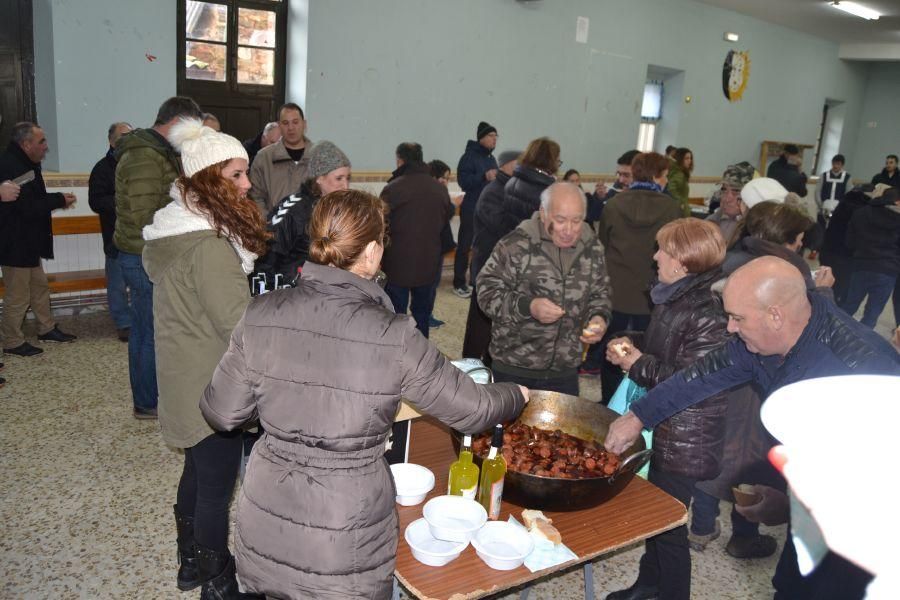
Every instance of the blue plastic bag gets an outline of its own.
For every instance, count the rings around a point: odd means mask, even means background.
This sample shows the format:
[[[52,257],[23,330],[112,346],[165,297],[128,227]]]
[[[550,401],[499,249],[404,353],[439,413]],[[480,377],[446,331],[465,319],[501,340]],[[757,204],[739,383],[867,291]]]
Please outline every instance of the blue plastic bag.
[[[608,408],[619,414],[623,414],[629,410],[632,403],[641,398],[647,393],[646,389],[638,385],[626,375],[622,381],[608,404]],[[648,449],[652,447],[652,431],[643,430],[642,434]],[[649,468],[649,461],[637,474],[646,479]]]

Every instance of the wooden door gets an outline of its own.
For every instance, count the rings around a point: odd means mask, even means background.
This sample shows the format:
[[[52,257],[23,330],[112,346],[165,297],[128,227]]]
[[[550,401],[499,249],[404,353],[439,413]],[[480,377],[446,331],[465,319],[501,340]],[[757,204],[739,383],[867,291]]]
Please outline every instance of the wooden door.
[[[253,137],[260,132],[265,124],[275,118],[275,112],[284,101],[287,30],[287,0],[220,0],[204,1],[178,0],[178,94],[193,97],[204,111],[215,114],[220,121],[223,131],[243,140]]]
[[[23,120],[36,121],[34,88],[34,63],[32,21],[32,6],[30,0],[0,0],[0,151],[4,149],[10,138],[11,131],[14,124]]]

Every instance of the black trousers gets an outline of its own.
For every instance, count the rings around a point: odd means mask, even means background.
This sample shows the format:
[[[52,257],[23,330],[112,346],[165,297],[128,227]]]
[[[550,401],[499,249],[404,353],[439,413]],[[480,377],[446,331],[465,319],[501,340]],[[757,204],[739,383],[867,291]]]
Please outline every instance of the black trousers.
[[[467,358],[474,358],[482,360],[486,365],[490,366],[489,348],[491,337],[492,320],[479,308],[477,301],[477,289],[473,286],[469,306],[463,343],[462,357]]]
[[[775,589],[774,600],[861,600],[866,596],[865,591],[874,576],[832,552],[828,552],[816,569],[806,577],[801,576],[798,565],[796,551],[793,541],[790,527],[788,527],[787,538],[771,583]]]
[[[691,576],[691,560],[689,547],[687,526],[683,525],[674,529],[648,539],[645,544],[645,552],[640,561],[638,584],[658,587],[658,600],[690,600]],[[684,504],[689,507],[696,479],[667,472],[657,468],[651,463],[648,480],[652,483]]]
[[[471,209],[463,206],[460,215],[460,224],[457,239],[457,243],[454,267],[454,273],[453,284],[454,288],[461,288],[466,286],[467,273],[469,269],[469,256],[473,240],[474,228],[474,201]]]
[[[497,382],[511,382],[526,386],[531,390],[540,390],[553,391],[574,396],[578,396],[579,392],[578,374],[569,376],[546,378],[530,378],[494,371],[494,379]]]
[[[177,506],[180,514],[194,518],[194,537],[198,544],[222,552],[228,549],[227,545],[229,518],[229,507],[238,474],[243,451],[243,440],[241,431],[221,433],[217,432],[205,438],[193,447],[185,449],[185,462],[177,493]]]

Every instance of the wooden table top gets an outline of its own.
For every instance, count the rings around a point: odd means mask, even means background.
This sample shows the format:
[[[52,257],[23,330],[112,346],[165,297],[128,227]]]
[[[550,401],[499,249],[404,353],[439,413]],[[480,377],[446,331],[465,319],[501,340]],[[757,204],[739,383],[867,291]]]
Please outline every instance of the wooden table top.
[[[482,562],[470,544],[455,561],[441,567],[431,567],[417,561],[412,555],[403,535],[407,526],[422,515],[423,504],[408,507],[398,506],[400,530],[396,568],[396,577],[410,593],[421,599],[464,600],[479,598],[521,585],[538,578],[587,561],[598,556],[626,546],[686,523],[687,515],[685,507],[675,499],[641,478],[635,477],[620,494],[598,507],[572,512],[545,512],[561,534],[563,543],[579,557],[575,560],[535,573],[522,566],[510,571],[493,570]],[[448,429],[428,416],[413,422],[410,441],[409,461],[430,468],[435,474],[435,487],[426,499],[446,494],[449,466],[456,459]],[[521,523],[521,508],[503,500],[500,519],[506,521],[511,514]]]

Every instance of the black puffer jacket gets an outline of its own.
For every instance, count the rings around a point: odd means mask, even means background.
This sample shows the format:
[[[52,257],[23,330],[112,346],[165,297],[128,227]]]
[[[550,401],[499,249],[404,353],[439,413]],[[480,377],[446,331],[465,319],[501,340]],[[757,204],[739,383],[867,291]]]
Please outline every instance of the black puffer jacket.
[[[308,185],[304,182],[298,194],[287,197],[272,209],[267,218],[267,225],[273,236],[269,244],[269,251],[256,262],[255,272],[265,273],[267,277],[267,285],[271,289],[276,274],[282,275],[282,284],[288,284],[297,278],[298,270],[306,261],[309,255],[310,241],[307,229],[314,208],[318,199],[312,192]]]
[[[844,198],[833,212],[824,235],[824,239],[820,255],[822,264],[831,266],[838,259],[851,257],[852,251],[846,245],[846,236],[850,221],[856,210],[868,205],[867,197],[859,187],[847,192]]]
[[[654,307],[649,327],[644,333],[631,336],[636,346],[644,354],[630,367],[629,378],[649,390],[727,341],[727,318],[717,298],[710,289],[711,284],[722,276],[718,268],[698,275],[664,303]],[[719,474],[724,444],[727,400],[725,394],[718,394],[675,415],[660,423],[654,430],[654,466],[665,471],[701,480],[710,479]]]
[[[540,193],[555,181],[552,177],[526,167],[518,166],[511,177],[499,170],[496,179],[484,188],[475,210],[473,246],[475,250],[472,269],[474,276],[478,274],[490,256],[497,242],[515,229],[521,223],[530,218],[540,205]]]
[[[848,228],[846,240],[847,245],[853,252],[853,265],[855,270],[876,272],[891,275],[900,274],[900,206],[890,205],[888,206],[866,206],[854,213]]]

